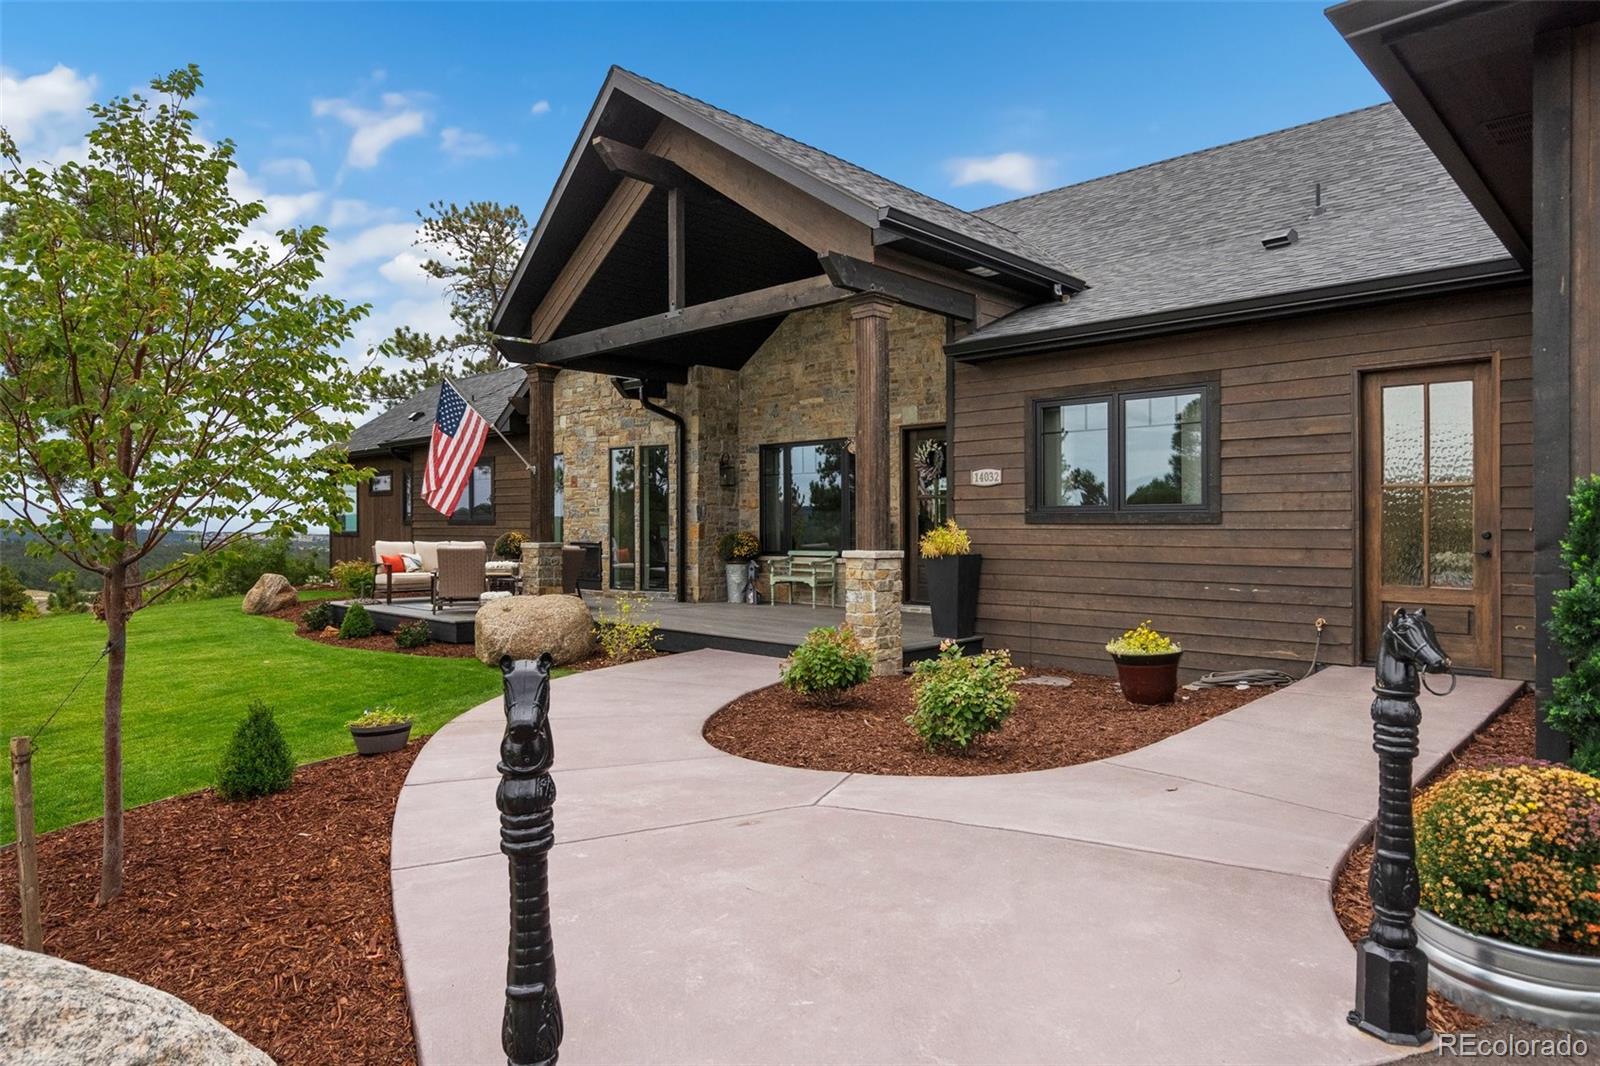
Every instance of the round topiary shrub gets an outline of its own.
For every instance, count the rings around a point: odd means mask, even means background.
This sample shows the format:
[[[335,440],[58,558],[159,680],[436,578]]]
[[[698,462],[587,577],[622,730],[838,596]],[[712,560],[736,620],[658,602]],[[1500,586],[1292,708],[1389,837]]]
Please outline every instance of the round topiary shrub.
[[[393,633],[397,646],[404,649],[413,649],[425,646],[431,641],[431,634],[427,622],[418,620],[398,626]]]
[[[523,533],[515,531],[509,531],[500,535],[494,543],[492,550],[494,557],[499,560],[520,561],[522,554],[522,546],[526,538]]]
[[[781,679],[783,685],[792,691],[815,702],[830,705],[840,702],[848,690],[868,680],[871,673],[871,658],[848,625],[836,628],[818,627],[811,630],[782,666]]]
[[[294,762],[288,745],[274,718],[272,709],[259,700],[254,700],[236,729],[218,768],[216,789],[224,797],[231,800],[254,798],[285,790],[292,784]]]
[[[316,602],[307,607],[301,617],[301,625],[306,631],[317,632],[322,630],[332,624],[333,618],[331,606],[325,602]]]
[[[1018,697],[1016,685],[1023,671],[1012,666],[1008,650],[995,650],[967,657],[955,642],[945,641],[937,657],[917,663],[912,680],[916,690],[916,710],[906,719],[931,751],[965,752],[977,736],[999,729],[1015,707]]]
[[[1422,908],[1471,932],[1532,947],[1587,950],[1600,949],[1600,780],[1566,767],[1533,763],[1454,772],[1425,791],[1416,801],[1416,844]]]
[[[359,603],[350,603],[347,608],[339,627],[338,637],[343,640],[356,639],[372,636],[376,631],[376,627],[368,611]]]

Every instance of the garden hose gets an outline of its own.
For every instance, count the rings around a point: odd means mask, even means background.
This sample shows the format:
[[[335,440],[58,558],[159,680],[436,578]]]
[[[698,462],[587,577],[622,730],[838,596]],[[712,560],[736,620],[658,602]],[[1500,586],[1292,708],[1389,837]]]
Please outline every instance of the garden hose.
[[[1269,669],[1258,669],[1226,672],[1212,672],[1201,677],[1193,686],[1201,688],[1222,687],[1276,687],[1291,684],[1297,679],[1282,671]],[[1317,670],[1323,631],[1327,624],[1326,619],[1320,617],[1315,620],[1316,638],[1312,661],[1304,676],[1308,677]]]

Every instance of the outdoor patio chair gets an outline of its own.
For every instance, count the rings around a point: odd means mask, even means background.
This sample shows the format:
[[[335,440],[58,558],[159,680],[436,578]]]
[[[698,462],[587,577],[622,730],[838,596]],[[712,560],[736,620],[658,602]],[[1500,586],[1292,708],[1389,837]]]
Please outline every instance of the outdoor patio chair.
[[[438,571],[434,589],[433,610],[436,614],[443,604],[469,600],[476,603],[486,588],[484,563],[488,552],[484,545],[462,546],[441,544],[438,548]]]
[[[794,585],[805,585],[811,589],[811,607],[817,607],[817,593],[819,586],[828,588],[828,605],[835,606],[838,581],[839,553],[834,551],[796,550],[771,562],[769,604],[777,605],[777,591],[780,585],[788,587],[789,604],[793,605]]]

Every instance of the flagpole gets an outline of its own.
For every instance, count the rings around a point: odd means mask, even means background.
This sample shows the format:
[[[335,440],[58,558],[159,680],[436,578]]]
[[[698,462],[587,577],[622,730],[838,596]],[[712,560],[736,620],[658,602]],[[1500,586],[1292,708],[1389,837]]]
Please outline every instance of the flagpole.
[[[477,409],[457,384],[443,374],[440,381],[450,385],[460,396],[463,402],[483,419],[490,428],[512,451],[515,456],[522,462],[528,471],[536,476],[538,472],[523,454],[499,429],[495,422],[485,418]]]

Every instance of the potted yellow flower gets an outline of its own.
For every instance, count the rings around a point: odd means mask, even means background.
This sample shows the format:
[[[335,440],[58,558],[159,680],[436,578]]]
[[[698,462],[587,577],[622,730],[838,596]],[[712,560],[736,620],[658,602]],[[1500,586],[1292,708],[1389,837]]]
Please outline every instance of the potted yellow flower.
[[[1147,620],[1107,644],[1106,648],[1116,664],[1119,680],[1124,697],[1132,703],[1147,705],[1170,703],[1175,698],[1179,662],[1182,652],[1181,646],[1151,627]]]
[[[929,530],[919,541],[920,554],[926,569],[932,628],[935,636],[947,639],[960,639],[974,636],[976,629],[976,611],[982,556],[973,552],[969,535],[952,519]]]

